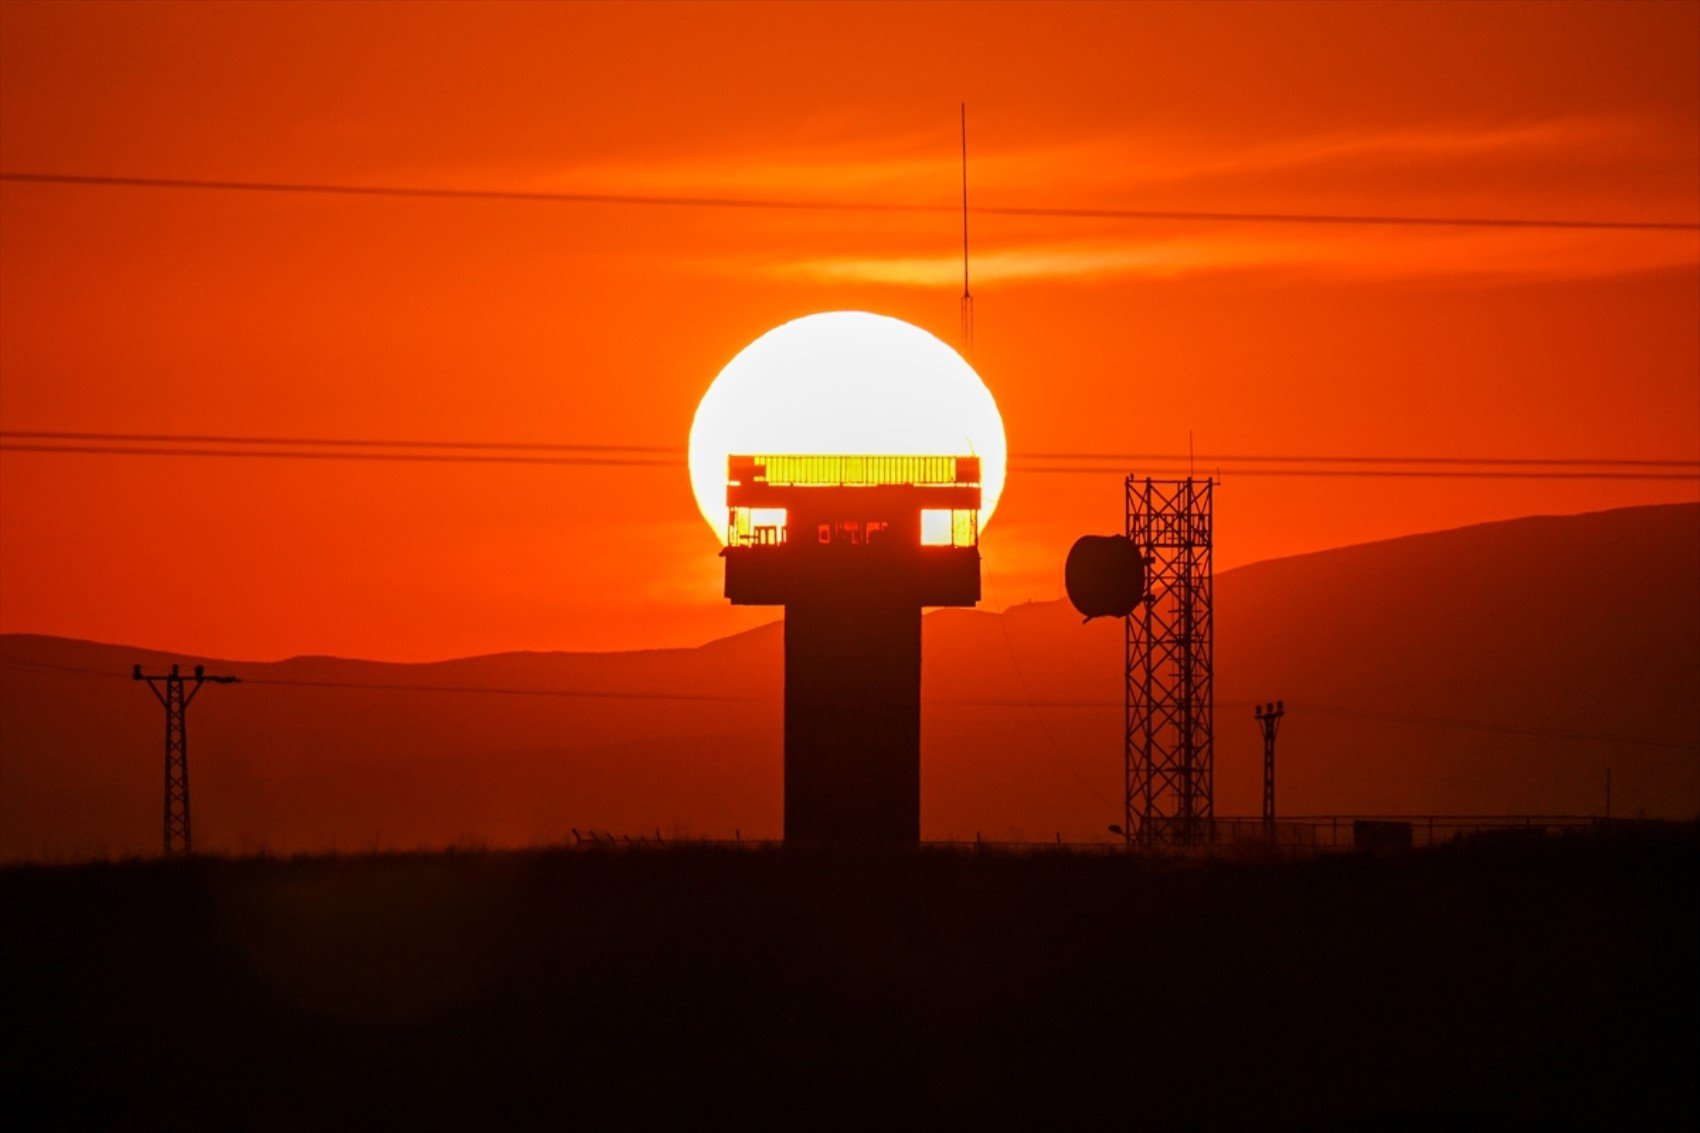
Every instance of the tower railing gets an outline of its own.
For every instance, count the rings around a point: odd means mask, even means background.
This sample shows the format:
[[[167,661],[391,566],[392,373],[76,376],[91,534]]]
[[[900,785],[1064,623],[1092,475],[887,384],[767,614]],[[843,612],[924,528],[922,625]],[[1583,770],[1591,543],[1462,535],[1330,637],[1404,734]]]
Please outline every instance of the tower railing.
[[[892,486],[909,485],[978,486],[981,481],[981,460],[971,456],[833,454],[762,454],[729,458],[729,480],[734,483],[759,483],[774,486]]]

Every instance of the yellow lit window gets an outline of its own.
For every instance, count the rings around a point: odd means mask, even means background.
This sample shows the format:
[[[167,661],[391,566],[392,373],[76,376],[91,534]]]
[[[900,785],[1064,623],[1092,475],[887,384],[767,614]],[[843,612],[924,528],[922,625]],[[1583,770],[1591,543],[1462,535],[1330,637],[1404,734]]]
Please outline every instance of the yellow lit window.
[[[978,513],[973,508],[952,511],[952,546],[972,546],[977,544],[977,527]]]

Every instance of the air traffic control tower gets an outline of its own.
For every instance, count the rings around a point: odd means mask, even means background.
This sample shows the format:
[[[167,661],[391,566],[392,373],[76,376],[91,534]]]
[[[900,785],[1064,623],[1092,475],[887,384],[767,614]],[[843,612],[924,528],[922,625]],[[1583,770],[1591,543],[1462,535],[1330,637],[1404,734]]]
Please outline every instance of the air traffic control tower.
[[[973,606],[980,598],[980,557],[977,545],[981,471],[979,458],[968,456],[732,455],[728,464],[725,594],[736,605],[784,605],[785,696],[784,835],[787,842],[826,844],[917,844],[920,836],[920,716],[921,610],[929,606]]]

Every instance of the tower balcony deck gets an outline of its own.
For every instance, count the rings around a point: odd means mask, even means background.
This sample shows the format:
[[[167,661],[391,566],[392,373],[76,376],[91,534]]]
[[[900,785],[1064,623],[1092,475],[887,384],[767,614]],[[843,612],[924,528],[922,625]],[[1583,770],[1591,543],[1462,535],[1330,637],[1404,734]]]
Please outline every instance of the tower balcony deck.
[[[877,601],[919,606],[973,606],[981,599],[980,556],[977,546],[828,545],[824,546],[790,542],[762,545],[730,546],[725,549],[725,597],[739,605],[783,605],[801,601],[844,602]]]
[[[883,602],[921,606],[974,605],[979,599],[978,509],[981,503],[980,460],[972,456],[736,455],[729,458],[727,497],[729,508],[725,594],[735,604],[789,604],[793,602]]]

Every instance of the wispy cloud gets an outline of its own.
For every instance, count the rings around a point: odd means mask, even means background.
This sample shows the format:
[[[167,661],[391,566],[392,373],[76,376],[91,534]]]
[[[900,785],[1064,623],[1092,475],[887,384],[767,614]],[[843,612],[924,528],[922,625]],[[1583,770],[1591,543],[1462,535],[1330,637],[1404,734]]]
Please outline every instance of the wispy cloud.
[[[1479,232],[1399,234],[1330,231],[1321,235],[1274,237],[1226,232],[1162,239],[1116,238],[995,248],[974,257],[974,278],[987,285],[1074,280],[1088,282],[1120,277],[1167,278],[1236,272],[1280,272],[1370,280],[1413,278],[1580,278],[1659,270],[1700,264],[1700,234],[1686,233]],[[772,274],[819,280],[933,288],[947,287],[960,278],[961,260],[954,254],[928,256],[833,257],[793,260],[768,266]]]
[[[1503,165],[1536,162],[1611,164],[1670,155],[1674,142],[1692,162],[1700,156],[1690,139],[1671,139],[1634,119],[1597,116],[1469,125],[1414,124],[1356,131],[1264,137],[1210,137],[1174,132],[1121,132],[976,148],[971,155],[971,184],[977,198],[999,204],[1076,203],[1109,190],[1227,180],[1243,194],[1264,188],[1244,178],[1284,171],[1339,171],[1377,166],[1472,167],[1448,171],[1466,179],[1491,179]],[[940,134],[887,136],[854,133],[779,146],[755,140],[676,153],[564,164],[522,173],[525,187],[539,190],[774,195],[819,191],[881,203],[953,202],[958,187],[959,159],[955,137]],[[1043,190],[1045,201],[1004,199]],[[1240,202],[1247,211],[1258,207],[1256,197]],[[1369,204],[1364,211],[1389,211]]]
[[[1226,138],[1128,133],[982,148],[971,156],[971,199],[981,205],[1227,211],[1501,216],[1531,219],[1693,220],[1700,169],[1692,139],[1672,139],[1636,120],[1595,116],[1514,123],[1440,123],[1270,138]],[[1356,278],[1455,277],[1573,278],[1656,270],[1700,263],[1700,238],[1689,232],[1576,232],[1235,225],[999,216],[982,218],[973,225],[974,272],[982,284],[1177,276],[1230,271],[1282,271]],[[917,135],[878,138],[863,134],[778,148],[751,141],[741,148],[532,170],[527,185],[548,189],[947,206],[955,200],[958,171],[954,138]],[[756,212],[716,227],[696,263],[712,271],[916,287],[946,286],[961,270],[954,249],[939,248],[937,217],[790,213],[778,220]]]
[[[1138,142],[1101,138],[1087,144],[1100,155],[1113,150],[1145,158],[1113,166],[1123,184],[1150,184],[1247,175],[1321,167],[1361,166],[1369,163],[1447,165],[1466,160],[1482,166],[1591,151],[1600,155],[1624,156],[1659,144],[1641,123],[1625,119],[1594,117],[1556,119],[1509,125],[1449,126],[1415,125],[1350,133],[1338,132],[1213,145],[1194,139],[1153,138]]]

